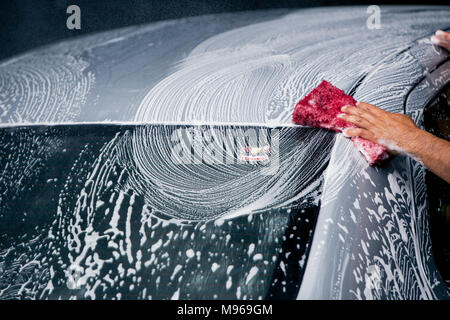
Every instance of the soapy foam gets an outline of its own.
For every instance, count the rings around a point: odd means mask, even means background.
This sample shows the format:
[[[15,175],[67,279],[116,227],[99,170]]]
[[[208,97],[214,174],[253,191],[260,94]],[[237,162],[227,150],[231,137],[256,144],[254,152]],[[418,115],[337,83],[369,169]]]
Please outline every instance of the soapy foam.
[[[270,125],[288,124],[295,102],[324,78],[344,89],[352,87],[356,79],[362,79],[354,95],[358,100],[370,102],[390,111],[402,112],[404,93],[421,73],[413,57],[397,54],[408,48],[413,40],[429,35],[438,26],[448,22],[448,12],[444,10],[422,10],[400,13],[383,10],[383,29],[367,32],[365,7],[357,8],[337,8],[296,11],[273,20],[232,29],[199,41],[196,47],[185,46],[185,27],[191,20],[166,22],[152,26],[97,35],[47,48],[46,54],[32,52],[0,64],[0,86],[5,89],[0,97],[0,114],[2,123],[40,123],[109,121],[206,123],[212,122],[251,123]],[[50,230],[44,228],[28,235],[21,245],[22,253],[10,246],[0,251],[0,266],[6,278],[20,271],[25,280],[0,288],[0,297],[44,298],[57,294],[54,288],[64,285],[53,280],[61,270],[52,270],[39,252],[45,249],[59,265],[81,267],[80,274],[72,275],[86,287],[86,292],[73,291],[71,298],[101,298],[108,295],[106,290],[119,286],[127,278],[142,299],[153,298],[149,291],[160,292],[161,283],[171,287],[170,297],[178,298],[184,294],[177,285],[180,276],[187,277],[185,269],[178,267],[173,280],[169,279],[179,264],[170,264],[163,250],[186,234],[184,241],[194,241],[201,233],[192,227],[173,234],[171,228],[192,217],[181,216],[172,210],[161,219],[153,206],[156,202],[147,192],[148,178],[153,178],[158,186],[177,184],[180,195],[189,186],[173,177],[161,178],[159,173],[148,172],[149,161],[146,146],[161,147],[163,141],[155,141],[143,130],[140,134],[117,137],[106,144],[91,170],[83,168],[89,149],[84,150],[76,161],[59,195],[56,218]],[[440,282],[425,268],[430,258],[427,234],[420,234],[425,209],[420,208],[412,219],[387,221],[398,227],[400,242],[392,240],[379,252],[370,251],[377,247],[361,241],[361,261],[371,255],[379,257],[397,297],[421,298],[434,296],[427,284]],[[361,171],[369,170],[363,159],[351,152],[354,148],[339,137],[331,155],[339,160],[327,169],[325,181],[329,197],[323,199],[324,205],[337,199],[339,190]],[[267,189],[257,189],[258,197],[243,207],[226,209],[200,219],[219,223],[220,227],[262,208],[292,203],[295,196],[288,183],[278,183]],[[9,192],[39,169],[39,162],[48,154],[46,147],[31,155],[26,151],[46,142],[36,138],[33,145],[18,153],[17,168],[9,178],[3,175],[2,180]],[[306,177],[312,176],[323,168],[308,162],[308,155],[320,147],[332,147],[327,135],[313,131],[311,145],[287,152],[302,153],[297,165],[302,174],[298,186],[313,185]],[[171,33],[175,46],[189,55],[168,64],[164,57],[175,50],[162,51],[161,56],[148,57],[159,38],[150,36],[172,30],[179,24],[179,31]],[[224,277],[232,297],[249,297],[245,283]],[[243,274],[250,275],[249,284],[266,271],[264,262],[273,262],[270,254],[256,269],[249,268]],[[424,260],[407,265],[395,254],[395,266],[384,252],[395,253],[407,249],[407,257]],[[141,268],[156,275],[147,291],[136,276]],[[402,193],[397,192],[406,179],[389,179],[393,205]],[[193,246],[190,261],[202,260],[202,255],[214,256],[214,252],[202,252]],[[281,165],[280,169],[288,182],[294,166]],[[130,239],[137,235],[141,238],[138,242],[151,250],[138,253],[141,248]],[[79,195],[66,188],[73,183],[82,185]],[[380,226],[378,237],[391,238],[386,228]],[[187,207],[198,205],[188,194],[185,198]],[[358,222],[359,208],[347,214]],[[421,224],[401,229],[400,225],[408,221]],[[105,248],[105,238],[108,255],[100,256],[96,248]],[[174,199],[170,194],[159,194],[159,200]],[[190,287],[198,286],[196,280],[204,274],[194,276]],[[391,72],[393,65],[400,66],[404,72]],[[121,90],[122,79],[133,87]],[[235,234],[223,238],[223,243],[235,239]],[[138,219],[140,228],[133,228],[132,219]],[[161,161],[160,167],[171,169],[170,164]],[[29,160],[22,167],[18,165],[23,157]],[[136,164],[124,170],[122,163]],[[165,65],[164,70],[154,69],[156,65]],[[394,211],[396,206],[386,207],[385,211]],[[362,274],[363,269],[355,269],[355,275]],[[361,292],[355,292],[355,297],[364,297]],[[116,293],[113,298],[122,298],[122,293]],[[327,155],[316,163],[328,161]],[[202,180],[212,171],[205,170]],[[414,207],[408,200],[403,206]],[[71,261],[64,261],[67,251]],[[107,229],[100,223],[107,220]],[[219,200],[210,192],[213,201]],[[230,196],[239,196],[237,190]],[[252,181],[247,187],[255,187]]]

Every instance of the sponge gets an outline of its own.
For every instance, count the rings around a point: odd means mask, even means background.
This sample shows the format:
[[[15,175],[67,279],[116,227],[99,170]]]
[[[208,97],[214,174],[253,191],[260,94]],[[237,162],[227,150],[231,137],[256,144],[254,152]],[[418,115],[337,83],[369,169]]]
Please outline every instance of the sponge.
[[[298,124],[316,127],[341,132],[345,129],[356,126],[337,117],[341,113],[341,108],[346,105],[351,105],[356,106],[356,100],[351,96],[347,94],[327,81],[323,80],[320,84],[301,100],[296,104],[293,114],[293,122]],[[389,157],[386,148],[378,144],[359,137],[353,137],[352,140],[354,145],[362,154],[370,165],[378,164]]]

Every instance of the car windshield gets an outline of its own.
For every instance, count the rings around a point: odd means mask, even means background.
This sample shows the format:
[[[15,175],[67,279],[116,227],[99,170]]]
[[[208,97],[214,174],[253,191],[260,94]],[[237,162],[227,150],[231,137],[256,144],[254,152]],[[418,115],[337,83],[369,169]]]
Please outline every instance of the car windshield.
[[[322,177],[334,140],[334,133],[308,128],[249,126],[125,125],[73,125],[4,127],[0,131],[0,166],[3,172],[0,194],[0,267],[1,271],[0,298],[141,298],[170,299],[218,298],[222,299],[295,298],[300,285],[320,204]]]

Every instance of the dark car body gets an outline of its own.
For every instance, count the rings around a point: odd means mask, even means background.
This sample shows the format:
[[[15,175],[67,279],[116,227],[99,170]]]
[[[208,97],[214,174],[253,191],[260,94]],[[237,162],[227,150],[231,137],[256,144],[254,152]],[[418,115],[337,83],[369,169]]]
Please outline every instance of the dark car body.
[[[435,262],[429,224],[430,214],[427,173],[421,162],[401,154],[379,167],[369,167],[347,139],[332,132],[290,125],[294,103],[325,78],[359,100],[367,101],[393,112],[406,113],[421,125],[425,108],[436,99],[450,81],[449,52],[432,45],[427,38],[437,30],[450,28],[449,7],[381,7],[381,29],[368,30],[366,7],[345,7],[293,11],[279,10],[198,17],[112,31],[46,47],[0,63],[0,298],[16,299],[296,299],[449,299],[450,293]]]

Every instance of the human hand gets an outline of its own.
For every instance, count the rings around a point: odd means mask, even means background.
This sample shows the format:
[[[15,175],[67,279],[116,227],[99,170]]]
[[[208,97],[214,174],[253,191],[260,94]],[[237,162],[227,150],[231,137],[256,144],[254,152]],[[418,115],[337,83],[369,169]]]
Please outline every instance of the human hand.
[[[431,42],[436,45],[438,45],[450,51],[450,33],[439,30],[437,31],[436,31],[435,35],[431,36]]]
[[[358,101],[357,106],[345,106],[341,109],[344,113],[338,115],[340,118],[357,126],[348,128],[342,132],[348,137],[353,137],[358,136],[379,144],[387,148],[389,152],[394,153],[402,152],[412,156],[417,160],[420,160],[426,167],[450,184],[450,142],[439,138],[417,127],[411,118],[403,114],[391,113],[383,110],[373,105]]]
[[[388,112],[368,103],[358,102],[357,107],[353,106],[345,106],[341,109],[344,113],[338,115],[338,117],[357,126],[357,128],[346,128],[343,132],[346,137],[353,137],[358,136],[379,144],[387,148],[390,153],[395,154],[399,152],[414,154],[415,152],[417,139],[422,130],[417,127],[411,118],[403,114],[393,113]]]

